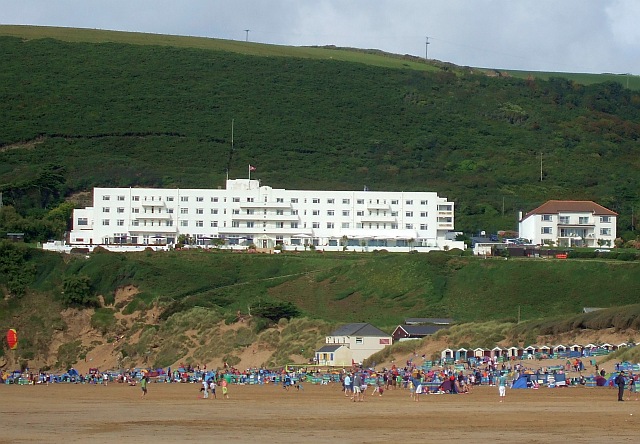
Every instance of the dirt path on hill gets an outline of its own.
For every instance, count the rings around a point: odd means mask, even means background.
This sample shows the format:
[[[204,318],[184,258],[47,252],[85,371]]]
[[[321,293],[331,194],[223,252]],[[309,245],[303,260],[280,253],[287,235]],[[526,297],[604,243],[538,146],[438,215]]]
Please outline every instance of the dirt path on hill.
[[[382,397],[366,395],[366,402],[354,403],[344,396],[337,385],[321,386],[305,385],[304,391],[285,391],[279,386],[230,386],[230,399],[199,400],[198,384],[150,384],[148,398],[140,400],[140,389],[115,383],[107,386],[61,384],[48,386],[0,386],[0,443],[42,442],[63,443],[95,443],[118,442],[129,443],[198,442],[333,443],[446,442],[538,443],[567,442],[574,443],[637,442],[640,419],[640,401],[617,402],[615,390],[607,388],[580,388],[508,390],[505,403],[499,403],[497,387],[481,387],[466,395],[424,395],[420,402],[412,402],[406,390],[388,391]]]

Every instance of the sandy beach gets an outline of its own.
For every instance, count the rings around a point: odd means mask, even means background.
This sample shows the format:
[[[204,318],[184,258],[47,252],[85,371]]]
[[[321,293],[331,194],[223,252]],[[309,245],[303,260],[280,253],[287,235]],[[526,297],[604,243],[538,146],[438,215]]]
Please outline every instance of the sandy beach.
[[[95,443],[120,442],[140,444],[166,442],[245,442],[290,443],[296,442],[337,443],[409,442],[416,439],[425,442],[516,442],[539,443],[564,442],[578,443],[605,442],[637,442],[640,417],[640,401],[617,402],[616,390],[606,387],[589,388],[583,387],[527,389],[508,389],[505,403],[499,403],[497,387],[477,387],[471,394],[449,395],[423,395],[419,403],[412,401],[407,390],[389,390],[381,397],[367,393],[365,402],[354,403],[341,392],[338,384],[323,386],[306,384],[303,391],[286,391],[276,385],[230,387],[230,399],[201,399],[198,384],[150,384],[148,397],[140,399],[140,388],[113,383],[106,386],[64,384],[27,386],[8,385],[0,386],[0,443],[46,442],[57,443]]]

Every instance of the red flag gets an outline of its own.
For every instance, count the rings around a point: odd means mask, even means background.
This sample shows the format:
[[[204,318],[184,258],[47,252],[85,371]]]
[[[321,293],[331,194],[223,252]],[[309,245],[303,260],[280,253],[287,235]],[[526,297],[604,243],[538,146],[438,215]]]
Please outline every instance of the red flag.
[[[257,168],[251,165],[249,165],[249,171],[255,171],[256,169]]]

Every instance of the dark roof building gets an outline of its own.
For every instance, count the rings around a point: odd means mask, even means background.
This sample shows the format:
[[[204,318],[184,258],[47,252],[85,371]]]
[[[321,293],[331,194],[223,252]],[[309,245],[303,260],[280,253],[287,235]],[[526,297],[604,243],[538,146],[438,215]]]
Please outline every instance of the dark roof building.
[[[398,341],[404,339],[420,339],[433,334],[442,329],[447,328],[447,325],[400,325],[393,331],[392,336],[394,341]]]
[[[383,336],[389,336],[388,334],[368,323],[350,323],[352,324],[347,324],[340,327],[331,334],[331,336],[358,336],[365,337],[370,336],[374,337]]]
[[[453,319],[447,318],[405,318],[405,324],[408,325],[433,324],[434,325],[450,325],[453,323]]]

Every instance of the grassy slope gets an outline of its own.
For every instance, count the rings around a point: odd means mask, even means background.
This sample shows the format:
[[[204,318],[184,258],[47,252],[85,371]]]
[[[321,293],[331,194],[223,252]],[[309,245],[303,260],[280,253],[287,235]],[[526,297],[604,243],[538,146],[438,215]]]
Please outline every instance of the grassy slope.
[[[361,189],[364,183],[372,189],[435,190],[456,202],[456,227],[465,231],[514,229],[517,210],[529,209],[550,198],[593,199],[619,212],[621,228],[631,227],[630,210],[637,197],[637,173],[638,96],[606,86],[586,88],[561,81],[529,83],[513,78],[490,79],[472,71],[363,51],[284,47],[209,39],[59,28],[0,27],[0,35],[22,35],[25,40],[0,36],[6,59],[0,78],[0,98],[5,105],[0,111],[0,182],[6,202],[19,201],[22,213],[46,200],[37,195],[51,168],[62,177],[61,195],[97,186],[127,186],[208,187],[222,184],[228,168],[232,177],[243,177],[248,162],[259,166],[258,178],[275,187],[323,189]],[[544,182],[539,181],[539,152],[544,147]],[[235,150],[231,153],[231,120],[235,120]]]

